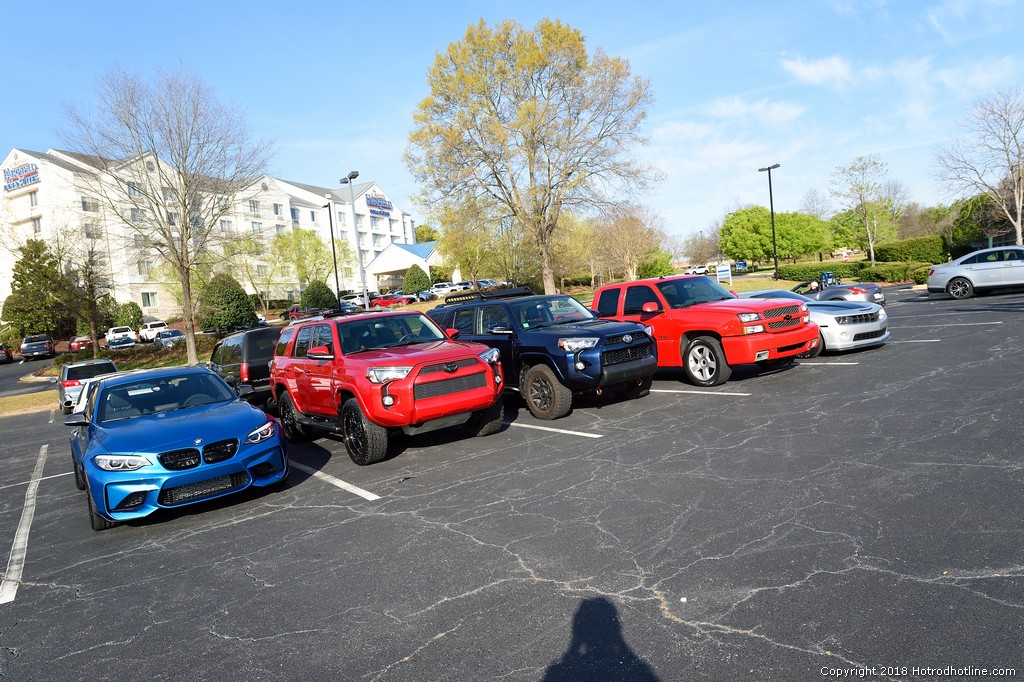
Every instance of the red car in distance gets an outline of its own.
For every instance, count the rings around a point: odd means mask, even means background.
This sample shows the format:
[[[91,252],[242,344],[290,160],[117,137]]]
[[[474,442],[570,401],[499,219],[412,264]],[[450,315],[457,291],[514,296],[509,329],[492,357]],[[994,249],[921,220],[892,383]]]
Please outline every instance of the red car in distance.
[[[72,338],[69,342],[69,352],[76,352],[84,350],[89,350],[93,349],[93,340],[88,336],[79,336]]]
[[[377,298],[372,301],[373,305],[377,306],[394,307],[401,307],[413,303],[417,300],[415,296],[400,294],[386,294]]]

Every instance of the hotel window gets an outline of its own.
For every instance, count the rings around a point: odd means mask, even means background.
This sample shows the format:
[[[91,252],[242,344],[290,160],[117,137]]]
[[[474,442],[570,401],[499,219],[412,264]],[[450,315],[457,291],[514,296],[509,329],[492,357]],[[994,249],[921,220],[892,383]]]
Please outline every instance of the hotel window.
[[[348,235],[347,231],[339,231],[338,235],[339,241],[340,239],[343,243],[344,242],[348,241]]]
[[[311,209],[310,214],[310,219],[313,224],[317,224],[318,223],[317,216],[317,212]]]
[[[38,191],[34,191],[29,194],[30,207],[34,207],[38,206]]]
[[[88,212],[99,212],[99,203],[97,199],[85,196],[81,196],[81,206],[83,211]]]
[[[391,231],[393,231],[397,228],[398,224],[396,220],[392,219],[389,219],[389,227]]]
[[[261,236],[263,231],[263,227],[261,222],[252,221],[251,224],[251,228],[252,234],[257,236]]]
[[[175,212],[168,212],[167,216],[168,226],[178,226],[178,214]]]
[[[156,292],[141,292],[142,300],[142,307],[149,308],[158,307],[158,301]]]
[[[139,275],[147,277],[149,276],[152,270],[153,266],[153,261],[149,260],[142,260],[137,262],[137,271]]]
[[[283,216],[283,205],[279,203],[273,203],[273,214],[276,216]]]
[[[269,267],[265,265],[257,265],[257,275],[260,279],[265,278],[269,275]]]
[[[300,218],[300,210],[297,208],[292,207],[290,210],[291,217],[293,221],[298,221]]]
[[[37,218],[32,220],[32,224],[33,230],[34,235],[38,235],[42,233],[41,223],[41,219]]]
[[[131,222],[135,223],[139,223],[145,220],[145,209],[131,208]]]
[[[249,201],[249,211],[252,213],[259,213],[260,209],[260,201],[253,199]]]
[[[165,202],[174,201],[174,193],[172,189],[167,187],[162,187],[162,195]]]
[[[141,195],[141,191],[137,182],[131,181],[127,183],[127,195],[130,197],[137,197]]]
[[[232,220],[223,219],[219,221],[220,231],[223,234],[230,234],[232,231]]]
[[[346,226],[347,222],[346,220],[347,214],[341,211],[337,211],[337,222],[339,227]]]
[[[277,234],[285,234],[287,230],[286,226],[283,224],[277,224],[276,227],[275,225]]]
[[[101,231],[95,222],[85,222],[83,225],[85,239],[99,239],[102,235]]]
[[[134,245],[138,247],[144,246],[145,242],[145,237],[140,233],[135,233],[133,236]]]
[[[380,219],[376,216],[371,216],[371,229],[376,230],[380,225]]]
[[[355,225],[357,230],[363,228],[364,221],[363,220],[363,216],[360,214],[355,214]]]

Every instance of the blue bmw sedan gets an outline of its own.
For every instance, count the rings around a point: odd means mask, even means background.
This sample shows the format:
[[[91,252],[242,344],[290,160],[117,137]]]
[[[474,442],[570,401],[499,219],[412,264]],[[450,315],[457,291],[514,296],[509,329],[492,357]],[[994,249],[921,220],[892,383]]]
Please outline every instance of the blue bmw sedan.
[[[120,373],[90,382],[81,410],[66,417],[65,424],[74,427],[70,440],[76,486],[86,492],[92,529],[104,530],[124,521],[142,518],[161,508],[172,508],[213,499],[249,488],[270,486],[283,481],[289,472],[285,444],[273,419],[244,400],[220,377],[204,367],[176,367]]]

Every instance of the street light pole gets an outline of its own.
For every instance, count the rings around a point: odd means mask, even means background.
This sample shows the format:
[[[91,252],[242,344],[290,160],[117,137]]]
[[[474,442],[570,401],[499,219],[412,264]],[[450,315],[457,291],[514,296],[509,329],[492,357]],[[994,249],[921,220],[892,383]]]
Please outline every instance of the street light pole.
[[[336,309],[340,308],[340,285],[338,273],[336,251],[333,227],[333,204],[331,200],[331,193],[324,194],[329,203],[324,208],[328,210],[329,224],[329,228],[331,245],[335,284]]]
[[[780,164],[776,163],[766,168],[758,168],[759,172],[763,172],[767,171],[769,184],[770,211],[771,221],[772,237],[774,264],[774,272],[773,277],[776,282],[779,278],[779,270],[777,250],[775,221],[774,216],[773,196],[771,175],[771,171],[780,167]]]
[[[356,214],[355,210],[353,182],[359,175],[359,171],[352,171],[338,182],[349,185],[350,202],[353,216],[353,228],[356,239],[356,243],[360,274],[360,278],[362,285],[364,308],[369,311],[369,303],[362,251],[360,247],[360,238],[356,221]]]

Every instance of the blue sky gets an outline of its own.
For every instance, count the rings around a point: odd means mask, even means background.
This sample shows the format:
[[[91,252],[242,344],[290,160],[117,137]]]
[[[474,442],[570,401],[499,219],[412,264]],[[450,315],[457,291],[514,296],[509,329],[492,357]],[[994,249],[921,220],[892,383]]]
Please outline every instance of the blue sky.
[[[1000,88],[1016,86],[1024,74],[1024,48],[1015,27],[1024,25],[1023,6],[1012,0],[744,2],[556,2],[512,1],[366,3],[362,2],[121,2],[86,3],[58,1],[5,5],[5,70],[0,96],[0,156],[15,147],[40,151],[60,146],[55,131],[65,125],[64,104],[90,105],[98,78],[116,64],[144,74],[183,63],[209,83],[221,100],[244,109],[255,137],[277,141],[271,176],[334,187],[350,169],[360,170],[360,181],[376,180],[395,202],[422,222],[425,214],[408,199],[417,189],[402,160],[416,105],[427,93],[426,74],[437,52],[463,37],[468,24],[512,18],[527,27],[548,16],[580,29],[590,48],[628,59],[635,74],[650,80],[654,99],[646,131],[651,144],[637,154],[663,171],[665,182],[639,200],[665,217],[669,231],[685,236],[703,229],[739,206],[768,203],[767,177],[756,169],[779,162],[772,176],[776,211],[798,210],[809,189],[826,193],[833,170],[865,154],[879,155],[915,201],[928,206],[954,199],[933,178],[935,148],[953,138],[970,104]]]

